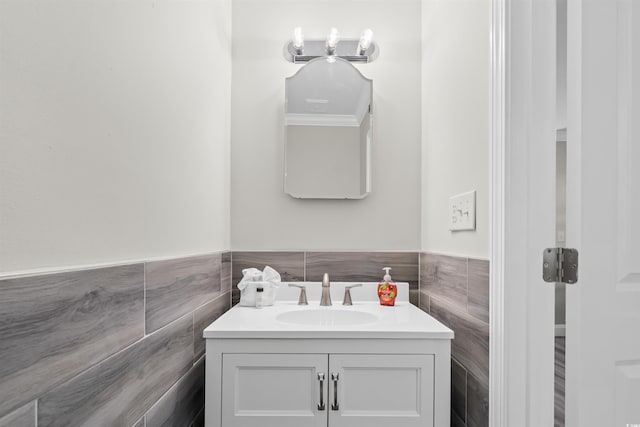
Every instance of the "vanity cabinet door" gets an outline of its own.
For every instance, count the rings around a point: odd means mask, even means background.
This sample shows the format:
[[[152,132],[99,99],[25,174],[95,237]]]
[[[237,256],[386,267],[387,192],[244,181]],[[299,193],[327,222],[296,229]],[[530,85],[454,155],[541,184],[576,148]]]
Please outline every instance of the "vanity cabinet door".
[[[222,427],[327,427],[328,354],[223,354],[222,373]],[[325,375],[321,389],[318,374]]]
[[[434,355],[381,355],[359,354],[331,354],[329,360],[329,427],[398,427],[405,426],[434,427]]]

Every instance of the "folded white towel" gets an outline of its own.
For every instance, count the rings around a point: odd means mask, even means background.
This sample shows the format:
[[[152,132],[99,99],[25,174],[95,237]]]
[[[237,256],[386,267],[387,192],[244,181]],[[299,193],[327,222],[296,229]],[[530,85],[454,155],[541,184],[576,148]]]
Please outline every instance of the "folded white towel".
[[[280,274],[274,269],[267,265],[263,272],[255,268],[248,268],[243,270],[243,277],[236,287],[241,290],[240,306],[255,306],[255,298],[256,290],[259,286],[263,288],[263,305],[268,306],[273,304],[275,300],[276,291],[280,284],[281,280]]]

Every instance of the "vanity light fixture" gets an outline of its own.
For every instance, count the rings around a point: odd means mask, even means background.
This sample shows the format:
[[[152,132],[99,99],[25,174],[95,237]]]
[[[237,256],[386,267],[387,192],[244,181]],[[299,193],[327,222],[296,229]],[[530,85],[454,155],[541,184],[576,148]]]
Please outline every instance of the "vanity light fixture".
[[[301,27],[296,27],[293,32],[293,37],[284,47],[284,57],[289,61],[295,63],[305,63],[310,61],[315,58],[324,57],[331,60],[337,57],[352,62],[356,62],[365,63],[373,61],[377,58],[379,51],[377,44],[373,40],[373,33],[371,29],[365,29],[362,33],[360,39],[341,39],[339,32],[335,27],[331,29],[326,39],[304,39]]]
[[[296,27],[294,30],[292,41],[293,47],[296,53],[296,55],[303,55],[304,53],[304,38],[301,27]]]
[[[365,29],[362,34],[358,44],[358,55],[364,55],[371,45],[373,37],[373,33],[371,29]]]
[[[332,27],[328,36],[327,35],[326,44],[326,49],[327,55],[335,55],[337,46],[339,41],[340,41],[340,36],[338,30],[334,27]]]

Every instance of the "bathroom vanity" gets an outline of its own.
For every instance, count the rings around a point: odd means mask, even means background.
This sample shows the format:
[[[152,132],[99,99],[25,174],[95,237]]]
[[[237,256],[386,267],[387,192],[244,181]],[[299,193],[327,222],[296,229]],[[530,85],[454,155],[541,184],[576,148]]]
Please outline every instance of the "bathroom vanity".
[[[235,306],[205,329],[206,347],[206,385],[205,426],[210,427],[294,427],[401,426],[440,427],[449,425],[450,407],[450,342],[453,332],[433,318],[408,302],[408,283],[398,283],[398,296],[395,307],[380,306],[377,302],[376,283],[365,283],[363,287],[351,289],[353,306],[342,306],[342,300],[345,283],[333,283],[331,287],[332,307],[319,307],[320,283],[303,283],[307,288],[309,306],[299,306],[296,290],[281,285],[275,305],[260,309]]]

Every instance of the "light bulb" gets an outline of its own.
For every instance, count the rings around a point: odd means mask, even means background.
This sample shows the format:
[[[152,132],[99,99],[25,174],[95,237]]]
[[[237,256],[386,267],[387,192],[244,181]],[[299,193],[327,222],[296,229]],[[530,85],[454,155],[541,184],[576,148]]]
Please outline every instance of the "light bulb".
[[[331,29],[326,41],[326,49],[328,54],[331,55],[335,54],[336,48],[340,38],[338,30],[335,27],[331,28]]]
[[[304,38],[301,27],[296,27],[294,29],[292,41],[294,49],[295,49],[297,55],[302,55],[304,51]]]
[[[358,54],[360,55],[364,55],[366,51],[370,46],[372,41],[373,35],[373,33],[371,29],[365,29],[362,34],[358,45]]]

